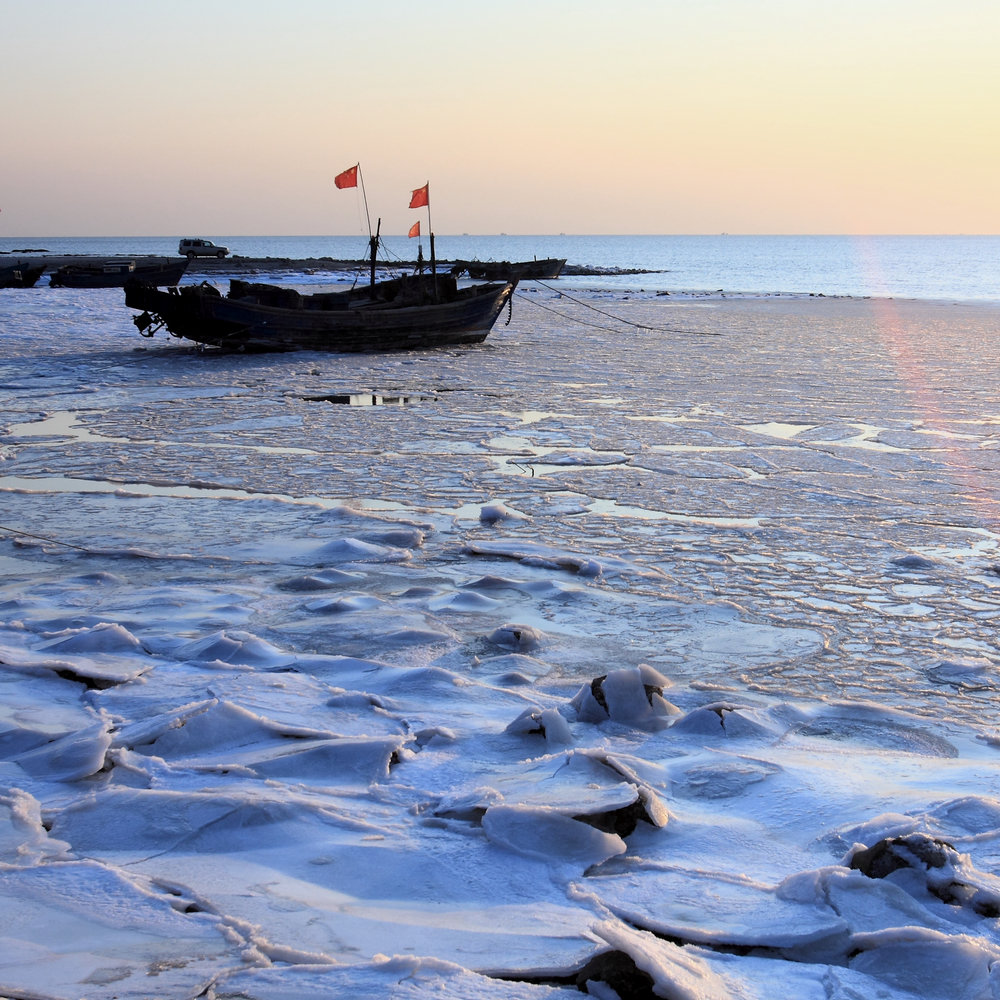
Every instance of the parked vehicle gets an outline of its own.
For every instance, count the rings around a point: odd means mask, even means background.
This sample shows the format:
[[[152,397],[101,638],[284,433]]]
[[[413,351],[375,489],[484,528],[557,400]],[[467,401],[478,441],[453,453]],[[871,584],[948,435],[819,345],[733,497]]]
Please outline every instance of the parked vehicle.
[[[179,244],[179,253],[190,260],[199,257],[211,257],[224,258],[230,253],[227,247],[217,245],[210,241],[198,238],[181,238]]]

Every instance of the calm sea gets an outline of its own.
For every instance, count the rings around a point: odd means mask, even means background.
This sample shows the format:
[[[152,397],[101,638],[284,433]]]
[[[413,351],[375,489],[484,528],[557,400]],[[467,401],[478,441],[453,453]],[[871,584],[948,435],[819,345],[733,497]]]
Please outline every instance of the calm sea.
[[[1000,236],[569,236],[436,236],[436,253],[440,259],[513,260],[552,257],[566,258],[570,263],[608,269],[643,269],[646,274],[559,279],[564,284],[591,287],[762,295],[776,294],[870,296],[1000,302]],[[233,236],[202,234],[242,256],[259,257],[359,259],[368,252],[365,236]],[[0,239],[0,252],[45,250],[54,254],[95,254],[176,255],[177,236],[155,237],[21,237]],[[417,240],[399,236],[384,239],[391,259],[412,260],[417,256]],[[430,255],[426,237],[421,241],[424,256]]]

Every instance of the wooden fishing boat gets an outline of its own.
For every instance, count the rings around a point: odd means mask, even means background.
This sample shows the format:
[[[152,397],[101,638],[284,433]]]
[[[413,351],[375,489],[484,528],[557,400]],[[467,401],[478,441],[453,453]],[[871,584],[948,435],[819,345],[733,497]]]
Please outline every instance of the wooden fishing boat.
[[[0,288],[30,288],[34,286],[45,269],[45,265],[32,266],[19,262],[15,264],[0,266]]]
[[[454,275],[421,273],[338,291],[303,294],[291,288],[232,279],[226,296],[208,282],[162,290],[138,278],[125,284],[125,305],[143,312],[132,321],[147,338],[163,327],[174,336],[205,345],[249,351],[310,350],[340,352],[368,352],[427,348],[483,342],[514,291],[517,280],[459,288]]]
[[[566,259],[549,258],[518,262],[500,261],[456,261],[452,270],[456,275],[466,271],[473,280],[550,279],[558,277],[566,263]]]
[[[94,264],[75,264],[62,266],[51,275],[50,282],[51,287],[87,288],[122,287],[130,280],[138,279],[152,286],[176,285],[184,275],[189,263],[188,259],[151,263],[138,263],[134,260],[117,259]]]
[[[162,290],[137,277],[125,285],[125,306],[143,311],[132,320],[143,336],[150,337],[163,326],[174,336],[205,345],[245,351],[284,351],[373,352],[420,349],[479,343],[485,340],[505,305],[509,307],[518,279],[459,287],[456,274],[437,272],[434,233],[430,232],[430,272],[424,271],[421,258],[416,273],[378,282],[376,278],[381,219],[369,240],[369,284],[327,292],[302,293],[294,288],[231,279],[229,291],[225,296],[210,282]],[[337,188],[356,186],[361,172],[357,165],[334,178]],[[414,192],[409,207],[429,207],[428,185]]]

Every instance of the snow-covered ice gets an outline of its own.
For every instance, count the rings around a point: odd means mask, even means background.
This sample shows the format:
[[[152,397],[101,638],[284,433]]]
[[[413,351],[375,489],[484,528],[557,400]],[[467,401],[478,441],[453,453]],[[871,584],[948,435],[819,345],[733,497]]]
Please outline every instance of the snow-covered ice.
[[[391,355],[224,355],[134,333],[119,290],[0,291],[0,995],[39,998],[552,998],[586,991],[602,1000],[1000,998],[1000,689],[998,507],[1000,313],[993,307],[868,300],[673,300],[637,293],[601,302],[600,322],[544,288],[528,286],[481,348]]]

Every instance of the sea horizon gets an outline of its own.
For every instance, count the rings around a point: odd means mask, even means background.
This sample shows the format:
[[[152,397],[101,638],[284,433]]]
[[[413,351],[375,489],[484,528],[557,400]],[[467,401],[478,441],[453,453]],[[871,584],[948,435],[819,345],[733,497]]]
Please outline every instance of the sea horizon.
[[[600,277],[600,287],[623,292],[718,293],[753,295],[811,295],[1000,302],[1000,236],[978,235],[724,235],[595,235],[435,234],[435,256],[441,260],[529,260],[535,258],[564,258],[571,264],[607,272]],[[369,254],[367,235],[309,235],[247,236],[204,233],[192,234],[227,247],[232,256],[256,258],[361,260]],[[178,236],[0,237],[0,254],[177,255]],[[431,256],[428,237],[382,236],[384,259],[401,263]],[[569,285],[595,287],[595,277],[559,279]]]

